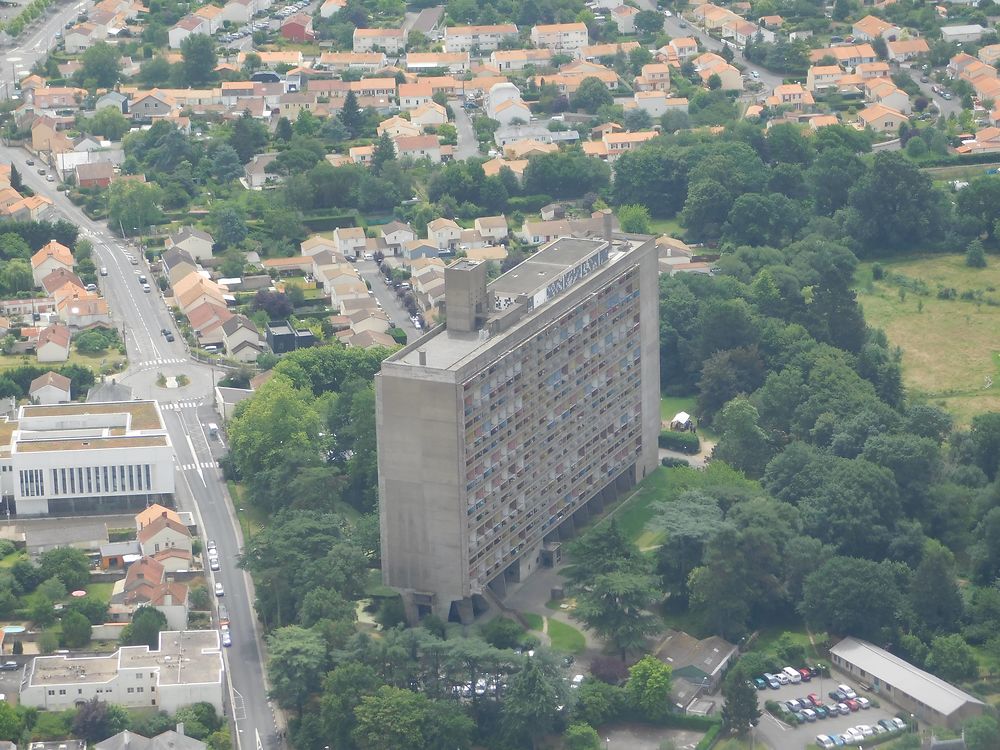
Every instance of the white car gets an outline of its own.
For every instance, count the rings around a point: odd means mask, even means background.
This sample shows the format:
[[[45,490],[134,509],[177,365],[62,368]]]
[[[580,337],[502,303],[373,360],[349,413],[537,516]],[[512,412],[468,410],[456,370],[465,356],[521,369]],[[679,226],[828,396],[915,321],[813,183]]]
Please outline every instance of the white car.
[[[210,567],[211,571],[220,571],[221,566],[218,557],[210,557]]]
[[[832,738],[826,735],[818,735],[816,738],[816,745],[821,748],[825,750],[829,750],[837,745]]]
[[[844,732],[851,737],[852,741],[856,741],[860,742],[864,739],[864,735],[855,727],[848,727]]]
[[[857,696],[856,692],[848,686],[843,684],[837,686],[837,689],[844,693],[848,699],[855,699]]]
[[[863,697],[855,698],[861,709],[868,710],[871,706],[871,701],[868,699]]]
[[[894,717],[890,719],[896,727],[901,730],[906,728],[906,724],[900,717]]]
[[[215,596],[220,597],[224,597],[224,590],[222,582],[216,582],[214,588]]]
[[[874,731],[871,726],[867,725],[859,725],[855,727],[856,731],[860,732],[863,737],[870,737],[874,735]]]

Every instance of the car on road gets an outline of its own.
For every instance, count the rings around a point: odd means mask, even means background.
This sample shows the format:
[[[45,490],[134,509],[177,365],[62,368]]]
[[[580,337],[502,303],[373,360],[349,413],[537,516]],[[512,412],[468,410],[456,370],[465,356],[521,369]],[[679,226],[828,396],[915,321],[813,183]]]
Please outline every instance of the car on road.
[[[160,333],[164,336],[166,336],[171,331],[167,328],[162,328]],[[212,547],[208,547],[208,551],[210,552],[214,548]]]
[[[752,78],[756,79],[760,79],[760,75],[758,71],[754,70],[752,70],[750,74]]]
[[[142,286],[143,292],[147,293],[151,293],[151,288],[149,284],[145,282]]]
[[[217,545],[214,539],[209,539],[207,543],[206,547],[209,552],[213,551],[217,549]]]
[[[223,631],[221,638],[222,645],[225,647],[231,647],[232,643],[231,637],[229,631]]]
[[[46,168],[42,167],[37,170],[37,171],[39,175],[45,175],[46,173]]]
[[[48,174],[45,179],[49,182],[54,182],[55,178],[53,174]]]
[[[35,161],[34,160],[29,158],[29,159],[26,160],[26,164],[29,166],[33,166],[35,163]]]
[[[166,341],[171,342],[175,341],[175,338],[173,333],[172,332],[168,332],[165,337]]]
[[[921,75],[920,81],[923,83],[928,83],[929,81],[929,77],[925,75],[923,75],[922,77]]]
[[[681,22],[678,24],[680,28],[684,29],[688,28],[688,26],[686,22]]]
[[[100,275],[103,276],[108,276],[108,271],[107,267],[101,267],[100,270]]]
[[[218,557],[211,557],[210,560],[210,571],[220,571],[221,567]]]
[[[7,661],[0,664],[0,671],[17,671],[20,667],[16,662],[12,661]]]
[[[214,586],[215,597],[224,597],[224,588],[222,582],[216,582]]]

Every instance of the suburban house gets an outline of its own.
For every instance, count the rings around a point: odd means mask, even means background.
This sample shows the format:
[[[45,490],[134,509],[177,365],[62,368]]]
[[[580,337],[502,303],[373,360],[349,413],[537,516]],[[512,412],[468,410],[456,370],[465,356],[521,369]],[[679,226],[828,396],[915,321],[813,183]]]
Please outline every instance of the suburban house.
[[[35,286],[40,286],[42,280],[52,272],[60,268],[71,271],[75,265],[75,261],[69,248],[53,239],[41,248],[32,256],[31,261],[33,279]]]
[[[457,223],[450,219],[442,218],[437,218],[427,224],[427,239],[438,248],[441,252],[450,252],[457,249],[461,236],[462,229]]]
[[[180,49],[182,43],[185,39],[194,34],[210,34],[208,21],[196,15],[187,15],[175,24],[172,28],[168,30],[168,46],[172,49]]]
[[[651,140],[660,134],[655,131],[640,131],[636,132],[605,132],[601,139],[596,141],[587,141],[582,144],[584,153],[589,156],[612,162],[624,153],[638,147],[640,145]]]
[[[877,38],[882,38],[888,41],[893,41],[902,35],[902,31],[899,27],[873,15],[869,15],[853,23],[852,29],[855,39],[862,41],[872,41]]]
[[[628,35],[636,33],[635,18],[639,12],[637,8],[627,5],[621,5],[612,9],[610,13],[611,18],[618,28],[619,33]]]
[[[544,48],[540,49],[510,50],[498,50],[491,53],[490,62],[501,72],[522,70],[528,66],[545,67],[550,63],[553,53],[551,49]]]
[[[53,371],[49,371],[30,382],[29,391],[29,397],[33,403],[42,405],[57,404],[71,401],[71,383],[70,379]]]
[[[434,127],[448,123],[447,109],[434,101],[430,101],[416,107],[410,113],[410,123],[421,128]]]
[[[192,548],[192,536],[188,528],[180,522],[178,515],[163,508],[158,516],[149,520],[144,519],[143,524],[137,528],[137,540],[144,555],[152,556],[163,550],[170,549],[176,549],[184,551],[190,556]]]
[[[165,250],[160,256],[161,270],[167,276],[172,287],[178,282],[189,274],[197,271],[197,265],[189,253],[179,248],[172,247]]]
[[[929,54],[930,51],[928,43],[925,38],[917,38],[915,39],[895,40],[887,41],[886,45],[889,59],[896,62],[902,62]]]
[[[880,133],[893,132],[897,131],[902,124],[908,122],[907,116],[902,113],[880,104],[873,104],[858,112],[858,120],[860,124]]]
[[[304,13],[298,13],[285,20],[281,25],[280,30],[280,34],[283,38],[293,42],[304,43],[314,40],[316,35],[313,29],[312,17]]]
[[[817,49],[811,50],[809,59],[811,63],[816,64],[829,57],[834,59],[836,63],[850,69],[860,64],[875,62],[878,58],[871,44],[865,43],[858,45],[848,45]]]
[[[362,52],[382,51],[388,54],[399,54],[405,50],[405,33],[403,29],[369,28],[355,28],[353,34],[353,52]]]
[[[516,40],[518,36],[518,27],[513,24],[498,24],[494,25],[459,26],[445,27],[443,39],[444,48],[445,52],[468,52],[475,48],[481,53],[497,50],[501,42],[505,40]]]
[[[668,64],[662,63],[649,63],[642,66],[640,75],[635,78],[635,89],[638,91],[656,91],[669,92],[671,84],[670,77],[671,68]]]
[[[73,272],[63,267],[59,267],[42,279],[41,287],[49,296],[53,296],[58,291],[63,289],[66,285],[70,285],[74,289],[83,291],[85,286],[81,279]]]
[[[196,9],[192,15],[202,19],[208,23],[208,33],[213,34],[217,32],[222,28],[224,20],[224,11],[222,7],[212,4],[206,4]]]
[[[679,97],[669,97],[665,91],[636,91],[633,96],[632,108],[626,105],[626,110],[631,108],[642,109],[655,119],[670,111],[688,112],[689,102],[687,98]]]
[[[309,237],[300,244],[300,251],[302,255],[308,257],[315,256],[325,251],[336,251],[338,245],[333,239],[317,234]]]
[[[769,107],[787,107],[798,112],[813,106],[815,102],[812,94],[799,83],[783,84],[775,87],[773,95],[767,98],[766,102]]]
[[[176,730],[168,730],[150,738],[125,730],[105,740],[94,745],[95,750],[206,750],[206,744],[184,734],[184,727],[182,723],[177,725]],[[186,625],[176,629],[183,630]]]
[[[73,329],[84,329],[94,326],[111,327],[110,309],[106,300],[96,293],[73,288],[67,291],[59,290],[56,294],[56,310],[61,320]]]
[[[333,238],[336,243],[338,252],[345,257],[356,257],[362,252],[365,245],[366,237],[365,230],[361,227],[338,227],[333,234]]]
[[[510,125],[516,123],[528,123],[531,119],[531,110],[521,99],[509,99],[502,102],[493,109],[493,114],[490,118],[499,121],[502,126]]]
[[[75,167],[75,172],[77,185],[81,188],[103,188],[109,186],[114,176],[114,167],[112,163],[108,161],[99,161],[96,162],[80,164]]]
[[[71,334],[69,328],[63,325],[56,323],[48,326],[39,331],[36,347],[37,358],[38,362],[67,362],[70,352]]]
[[[417,160],[426,158],[435,163],[441,163],[443,151],[439,138],[435,135],[420,135],[418,136],[401,136],[393,139],[397,157],[401,159],[406,158]]]
[[[405,243],[416,239],[416,233],[409,224],[397,221],[394,221],[380,227],[380,235],[385,242],[389,250],[395,255],[399,255]]]
[[[214,238],[206,232],[191,226],[186,226],[166,238],[165,245],[166,250],[176,249],[187,253],[190,258],[199,262],[211,259],[214,242]]]
[[[128,564],[125,578],[115,581],[110,600],[109,612],[112,622],[128,622],[138,607],[151,606],[162,612],[167,619],[168,627],[182,630],[187,627],[188,605],[188,587],[167,576],[171,572],[161,561],[149,556],[144,556]]]
[[[674,52],[679,60],[684,60],[698,55],[698,45],[696,41],[693,37],[679,37],[671,40],[668,45]]]
[[[575,53],[587,46],[589,39],[588,29],[584,23],[579,22],[575,23],[534,25],[531,30],[530,37],[536,47],[543,47],[562,52]]]
[[[406,56],[406,71],[416,73],[432,71],[442,69],[454,74],[467,72],[471,66],[469,52],[409,52]]]
[[[225,308],[226,305],[223,292],[217,283],[198,274],[194,273],[186,276],[176,283],[173,288],[173,295],[174,303],[186,316],[193,309],[206,302]]]
[[[490,240],[497,245],[509,236],[509,232],[506,217],[502,215],[496,216],[477,217],[474,222],[474,229],[479,232],[482,237]]]
[[[439,254],[439,249],[435,243],[430,240],[417,238],[404,243],[402,249],[402,257],[409,262],[420,258],[437,258]]]
[[[398,91],[399,105],[402,110],[413,110],[433,100],[433,89],[429,83],[423,81],[415,83],[407,83],[399,84]]]
[[[970,24],[966,25],[946,26],[940,28],[941,35],[943,40],[948,43],[958,43],[975,42],[979,40],[987,30],[982,26],[978,24]]]
[[[215,301],[205,301],[190,310],[187,314],[188,321],[195,333],[199,346],[203,347],[211,345],[223,347],[222,325],[233,316],[232,312]]]
[[[243,362],[254,362],[264,350],[258,329],[250,319],[243,315],[235,315],[222,325],[222,332],[223,340],[227,353],[233,358]]]
[[[156,89],[137,95],[130,106],[130,115],[135,120],[151,120],[157,117],[165,117],[174,111],[176,105],[172,97]]]
[[[249,189],[256,190],[261,190],[266,186],[280,182],[280,176],[266,171],[266,169],[277,157],[277,153],[265,153],[253,156],[251,160],[245,167],[245,171],[244,178]]]

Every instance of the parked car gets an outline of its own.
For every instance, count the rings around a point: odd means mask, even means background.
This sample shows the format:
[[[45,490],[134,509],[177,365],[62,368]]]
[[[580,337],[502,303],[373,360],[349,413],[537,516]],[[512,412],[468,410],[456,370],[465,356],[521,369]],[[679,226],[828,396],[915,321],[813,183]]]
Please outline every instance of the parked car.
[[[867,725],[858,725],[855,729],[859,732],[865,737],[870,737],[874,735],[874,731],[871,726]]]
[[[764,677],[767,681],[769,688],[776,690],[780,688],[780,681],[773,675],[769,674],[765,674]]]
[[[817,746],[826,750],[830,750],[836,746],[832,738],[826,735],[818,735],[816,738],[816,742]]]
[[[882,719],[877,723],[885,729],[891,732],[897,731],[899,729],[894,722],[890,719]]]
[[[893,722],[897,729],[901,730],[906,728],[906,724],[900,717],[894,717],[890,720]]]
[[[221,567],[218,557],[210,558],[210,571],[220,571]]]
[[[856,743],[861,741],[864,739],[864,735],[855,727],[850,727],[845,730],[845,734],[849,737],[852,743]]]
[[[820,698],[817,693],[810,693],[807,697],[811,703],[815,706],[823,705]]]
[[[834,690],[827,693],[830,699],[836,702],[841,702],[847,698],[847,695],[843,691],[839,690]]]
[[[795,712],[799,711],[803,707],[798,700],[793,699],[786,701],[786,705],[790,711]]]
[[[855,699],[859,705],[861,709],[866,710],[871,707],[871,701],[868,699],[863,697],[859,697]]]
[[[218,597],[224,597],[224,590],[222,582],[216,582],[214,586],[215,596]]]
[[[0,671],[16,671],[20,668],[18,664],[14,661],[6,661],[0,665]]]
[[[232,644],[230,633],[227,631],[223,631],[222,636],[222,645],[225,647],[230,647]]]
[[[807,668],[801,668],[797,671],[799,671],[801,678],[803,682],[809,682],[812,677],[811,671]]]
[[[815,711],[818,718],[821,719],[825,719],[830,715],[829,711],[826,706],[818,705],[820,706],[815,706],[813,710]]]
[[[764,690],[768,687],[767,682],[763,677],[754,677],[753,682],[754,686],[759,690]]]
[[[817,721],[817,716],[814,710],[806,708],[802,712],[804,716],[809,723]]]
[[[860,705],[856,700],[852,698],[847,698],[844,702],[852,712],[856,712],[860,709]]]
[[[838,712],[842,715],[846,715],[850,713],[850,708],[844,703],[842,702],[837,704]]]
[[[837,686],[837,689],[844,693],[846,697],[852,699],[857,697],[856,693],[853,689],[846,685],[841,684]]]

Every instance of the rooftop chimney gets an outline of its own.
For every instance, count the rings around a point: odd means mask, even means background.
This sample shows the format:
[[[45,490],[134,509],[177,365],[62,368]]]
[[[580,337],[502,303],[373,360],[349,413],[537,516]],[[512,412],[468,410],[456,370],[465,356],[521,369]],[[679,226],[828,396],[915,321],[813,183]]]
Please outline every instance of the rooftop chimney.
[[[610,242],[613,240],[613,215],[611,209],[604,209],[602,218],[603,222],[603,229],[604,239]]]

